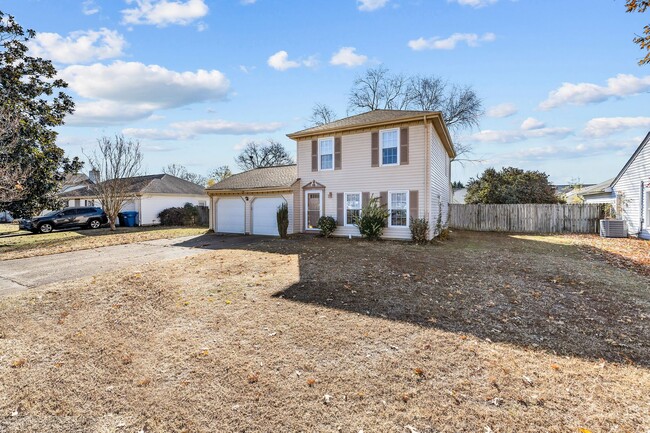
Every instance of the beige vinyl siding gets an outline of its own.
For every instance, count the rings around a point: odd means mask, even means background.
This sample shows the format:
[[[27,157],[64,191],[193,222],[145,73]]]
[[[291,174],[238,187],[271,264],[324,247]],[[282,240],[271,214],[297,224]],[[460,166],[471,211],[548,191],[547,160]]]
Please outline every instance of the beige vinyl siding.
[[[326,215],[337,218],[337,193],[368,192],[377,197],[381,191],[403,191],[418,190],[418,217],[424,217],[425,201],[425,125],[413,125],[409,131],[409,165],[371,167],[371,131],[342,135],[342,166],[341,170],[311,172],[311,138],[297,143],[298,176],[302,187],[311,182],[315,181],[325,186],[324,197]],[[393,228],[387,227],[384,232],[384,238],[403,239],[410,239],[410,231],[408,227]],[[359,236],[358,228],[339,226],[333,235],[340,236]],[[304,230],[304,190],[301,195],[301,230]]]
[[[622,198],[624,205],[622,218],[627,221],[628,230],[631,235],[638,235],[642,238],[646,239],[650,239],[649,219],[649,212],[647,200],[647,194],[650,189],[650,144],[646,144],[617,182],[613,185],[613,189],[618,197]],[[642,197],[642,182],[646,182],[643,191],[644,197]],[[640,233],[641,224],[643,224],[643,228]]]
[[[431,187],[430,191],[431,195],[430,200],[431,207],[429,220],[430,226],[430,236],[435,236],[435,229],[442,205],[442,226],[446,228],[450,202],[452,193],[450,183],[451,175],[450,158],[443,145],[433,126],[429,126],[430,146],[430,162],[431,166],[430,171]]]

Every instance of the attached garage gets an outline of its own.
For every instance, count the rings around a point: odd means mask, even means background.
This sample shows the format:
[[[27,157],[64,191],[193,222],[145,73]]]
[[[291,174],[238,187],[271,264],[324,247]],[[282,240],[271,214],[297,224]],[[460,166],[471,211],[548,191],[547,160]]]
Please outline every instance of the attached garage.
[[[278,207],[287,203],[289,224],[287,233],[292,234],[300,231],[300,211],[297,207],[300,203],[300,183],[296,176],[297,170],[295,165],[282,166],[259,168],[233,175],[207,188],[206,191],[210,197],[211,229],[218,233],[240,233],[258,235],[279,236],[277,225],[277,213]]]
[[[245,202],[239,197],[234,198],[222,198],[218,199],[216,204],[217,214],[216,218],[217,226],[217,232],[222,233],[245,233]]]
[[[277,226],[277,220],[276,216],[278,207],[287,202],[281,197],[256,197],[252,204],[252,233],[258,235],[267,235],[276,236],[279,234]]]

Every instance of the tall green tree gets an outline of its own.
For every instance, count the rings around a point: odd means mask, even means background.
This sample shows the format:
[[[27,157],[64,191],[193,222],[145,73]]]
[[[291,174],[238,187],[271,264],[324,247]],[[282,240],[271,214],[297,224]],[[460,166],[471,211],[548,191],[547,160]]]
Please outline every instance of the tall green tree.
[[[56,195],[59,185],[67,173],[75,172],[81,169],[82,163],[78,158],[70,159],[65,157],[63,149],[56,145],[57,132],[53,129],[64,124],[64,117],[74,111],[74,104],[71,98],[61,90],[67,87],[67,83],[60,79],[56,78],[57,72],[51,61],[29,55],[27,42],[36,36],[34,30],[26,30],[15,21],[14,17],[0,11],[0,115],[18,119],[14,127],[1,138],[12,144],[0,147],[7,151],[0,153],[0,165],[13,164],[30,175],[20,183],[21,194],[10,199],[0,199],[0,208],[12,211],[15,216],[28,216],[38,212],[45,208],[54,208],[59,204]]]
[[[648,52],[639,62],[639,66],[650,63],[650,25],[644,26],[643,35],[638,35],[633,39],[634,43],[638,44],[641,49]],[[650,0],[626,0],[626,7],[628,13],[634,12],[643,13],[650,7]]]
[[[547,174],[537,171],[525,171],[519,168],[507,167],[498,172],[493,168],[486,169],[480,177],[470,179],[466,186],[468,190],[464,200],[468,204],[505,204],[542,203],[550,204],[563,202],[557,194],[555,188],[549,183]]]

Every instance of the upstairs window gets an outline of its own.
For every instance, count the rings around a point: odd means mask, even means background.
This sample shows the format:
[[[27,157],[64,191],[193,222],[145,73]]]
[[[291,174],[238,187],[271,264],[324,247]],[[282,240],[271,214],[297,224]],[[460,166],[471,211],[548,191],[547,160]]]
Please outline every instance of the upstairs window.
[[[348,226],[352,226],[361,213],[361,193],[345,193],[345,218],[344,225]]]
[[[408,192],[389,192],[389,227],[408,227],[408,207],[409,205],[408,200],[409,196]]]
[[[334,138],[327,138],[319,140],[319,158],[320,170],[333,170],[333,164],[334,156],[333,158],[334,148]]]
[[[381,165],[397,165],[399,162],[399,129],[392,129],[390,130],[386,130],[380,131]]]

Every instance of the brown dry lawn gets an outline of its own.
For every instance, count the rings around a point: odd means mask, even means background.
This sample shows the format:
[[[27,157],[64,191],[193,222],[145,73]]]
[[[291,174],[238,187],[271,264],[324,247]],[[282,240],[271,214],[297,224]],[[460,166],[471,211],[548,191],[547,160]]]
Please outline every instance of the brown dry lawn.
[[[208,229],[201,227],[172,227],[152,226],[148,227],[120,228],[113,232],[106,228],[96,229],[56,231],[48,234],[35,234],[25,231],[19,231],[17,224],[0,224],[0,261],[5,260],[39,256],[117,245],[160,239],[168,239],[187,236],[204,234]]]
[[[57,285],[0,300],[0,432],[293,432],[644,432],[650,430],[650,282],[637,268],[618,268],[585,247],[555,241],[549,236],[518,238],[505,235],[459,232],[445,243],[420,247],[402,243],[315,239],[271,240],[238,249],[216,251],[186,259],[134,269],[120,276],[108,275]]]

